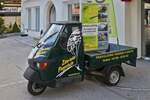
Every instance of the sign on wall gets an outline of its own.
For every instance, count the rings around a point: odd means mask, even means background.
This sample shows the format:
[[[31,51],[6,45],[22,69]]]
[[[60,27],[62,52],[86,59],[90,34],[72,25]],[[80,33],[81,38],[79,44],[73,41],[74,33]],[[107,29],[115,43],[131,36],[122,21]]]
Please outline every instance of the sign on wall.
[[[82,15],[83,31],[85,50],[102,49],[107,49],[108,47],[108,35],[109,37],[109,38],[113,38],[117,37],[117,31],[116,22],[115,13],[113,5],[113,1],[111,0],[101,0],[101,2],[98,0],[94,0],[93,2],[87,3],[82,3]]]

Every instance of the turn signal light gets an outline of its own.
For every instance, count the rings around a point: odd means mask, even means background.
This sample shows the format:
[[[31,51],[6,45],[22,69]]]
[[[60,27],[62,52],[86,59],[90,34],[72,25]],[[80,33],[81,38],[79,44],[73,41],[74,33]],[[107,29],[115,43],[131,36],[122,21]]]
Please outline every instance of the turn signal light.
[[[48,66],[48,62],[40,62],[42,63],[38,63],[38,66],[40,70],[45,70]]]

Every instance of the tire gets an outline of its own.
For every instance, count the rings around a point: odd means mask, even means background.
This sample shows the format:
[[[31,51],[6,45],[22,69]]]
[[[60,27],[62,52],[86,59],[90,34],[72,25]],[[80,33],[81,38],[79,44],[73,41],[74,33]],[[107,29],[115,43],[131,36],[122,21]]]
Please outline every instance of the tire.
[[[105,83],[109,86],[116,86],[119,82],[121,77],[121,73],[120,68],[114,67],[113,67],[108,71],[109,72],[105,74]]]
[[[46,88],[47,87],[33,82],[31,82],[29,80],[28,84],[27,88],[28,86],[28,91],[31,95],[36,96],[42,94],[45,90]]]
[[[102,3],[106,0],[94,0],[98,3]]]

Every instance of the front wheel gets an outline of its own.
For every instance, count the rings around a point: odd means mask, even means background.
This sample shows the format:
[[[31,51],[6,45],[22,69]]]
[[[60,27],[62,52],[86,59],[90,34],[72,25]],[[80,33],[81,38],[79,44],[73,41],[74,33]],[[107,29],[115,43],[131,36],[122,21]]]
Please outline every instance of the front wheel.
[[[34,83],[36,82],[30,82],[29,80],[28,85],[28,92],[34,96],[36,96],[42,94],[45,90],[46,88],[47,87],[40,84]]]

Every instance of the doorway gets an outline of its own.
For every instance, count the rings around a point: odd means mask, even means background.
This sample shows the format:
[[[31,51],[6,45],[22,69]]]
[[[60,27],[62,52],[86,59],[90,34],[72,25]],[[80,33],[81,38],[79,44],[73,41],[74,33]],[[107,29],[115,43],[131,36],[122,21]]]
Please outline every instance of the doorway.
[[[142,25],[143,23],[142,31],[143,29],[142,34],[143,32],[142,37],[142,48],[143,48],[142,52],[143,50],[142,55],[143,55],[145,60],[150,60],[150,1],[148,0],[143,0],[142,5],[142,12],[143,10],[142,15]]]
[[[50,9],[49,17],[49,21],[50,23],[56,21],[56,10],[54,5],[52,5]]]

